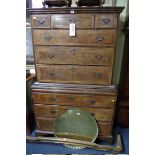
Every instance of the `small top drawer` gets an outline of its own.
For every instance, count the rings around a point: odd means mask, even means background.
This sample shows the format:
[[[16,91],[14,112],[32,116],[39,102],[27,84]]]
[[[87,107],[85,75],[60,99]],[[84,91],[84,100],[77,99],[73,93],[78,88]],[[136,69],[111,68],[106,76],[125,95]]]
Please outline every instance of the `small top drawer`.
[[[78,28],[93,28],[94,26],[94,14],[54,14],[56,15],[51,15],[51,28],[69,28],[69,24],[71,23],[75,23],[77,29]]]
[[[117,26],[117,15],[115,14],[96,14],[95,17],[95,28],[116,28]]]
[[[32,29],[33,28],[50,28],[50,15],[32,15],[31,20]]]

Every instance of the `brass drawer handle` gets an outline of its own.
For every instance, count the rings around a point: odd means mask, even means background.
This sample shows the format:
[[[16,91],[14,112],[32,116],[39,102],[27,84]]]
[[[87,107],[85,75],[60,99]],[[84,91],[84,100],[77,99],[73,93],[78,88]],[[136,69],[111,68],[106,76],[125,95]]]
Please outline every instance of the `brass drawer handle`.
[[[116,99],[112,99],[112,101],[111,99],[112,103],[115,103]]]
[[[102,73],[96,73],[95,76],[96,78],[100,79],[102,75]]]
[[[76,49],[73,48],[71,51],[71,52],[73,55],[76,54]]]
[[[56,100],[56,98],[50,97],[49,96],[49,100],[52,102],[55,102]]]
[[[51,36],[47,35],[44,37],[46,41],[49,41],[53,38]]]
[[[73,102],[74,98],[73,96],[68,97],[71,99],[69,100],[72,100]]]
[[[49,112],[54,114],[58,112],[54,110],[49,110],[51,111]]]
[[[74,23],[78,20],[74,17],[68,20],[72,23]]]
[[[91,100],[90,103],[91,105],[95,105],[96,101],[95,100]]]
[[[103,18],[105,19],[102,19],[103,24],[109,24],[111,20],[112,19],[107,18]]]
[[[71,68],[72,71],[75,71],[76,69],[73,65]]]
[[[54,58],[55,56],[55,54],[48,54],[49,59],[50,58]]]
[[[44,24],[46,21],[42,19],[36,21],[40,24]]]
[[[51,71],[48,72],[48,77],[54,77],[55,76],[55,72]]]
[[[103,41],[104,39],[104,37],[102,36],[97,36],[96,40],[97,38],[97,41]]]
[[[101,55],[97,55],[94,57],[98,60],[99,60],[103,57]]]

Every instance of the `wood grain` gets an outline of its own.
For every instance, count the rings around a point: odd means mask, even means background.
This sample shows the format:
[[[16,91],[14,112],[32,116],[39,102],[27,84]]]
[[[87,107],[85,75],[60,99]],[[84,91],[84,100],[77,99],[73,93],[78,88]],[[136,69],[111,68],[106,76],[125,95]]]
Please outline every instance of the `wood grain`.
[[[38,103],[48,105],[67,105],[79,106],[92,107],[100,107],[109,108],[113,108],[115,104],[116,98],[114,95],[95,95],[83,95],[71,94],[53,93],[33,93],[32,95],[33,101],[34,103]]]
[[[38,65],[36,66],[38,78],[39,83],[40,82],[51,82],[70,83],[89,84],[111,84],[112,70],[112,68],[111,67],[99,66],[85,66],[67,65]]]
[[[58,28],[65,29],[65,28],[69,29],[70,22],[71,23],[75,23],[76,28],[93,28],[94,26],[94,14],[55,14],[51,15],[51,28]]]
[[[69,30],[33,30],[33,37],[34,45],[80,45],[97,46],[113,46],[115,45],[115,41],[116,31],[114,30],[77,30],[76,32],[76,36],[74,37],[69,36]]]
[[[36,63],[45,64],[69,64],[88,65],[101,65],[112,66],[113,64],[114,52],[114,48],[98,47],[91,48],[89,47],[73,47],[75,46],[70,47],[66,46],[62,47],[58,46],[35,46],[34,49],[35,53]]]
[[[44,28],[42,29],[46,28],[50,28],[51,22],[50,24],[51,19],[50,21],[50,15],[32,15],[31,18],[31,27],[33,28],[37,28],[41,29]]]
[[[116,6],[118,7],[71,7],[63,8],[65,7],[55,8],[50,9],[52,8],[43,9],[45,8],[28,8],[27,11],[31,14],[50,14],[48,13],[53,14],[67,14],[72,12],[70,11],[74,11],[74,13],[80,13],[78,14],[83,13],[113,13],[117,14],[115,13],[120,14],[122,12],[125,7],[120,7]]]
[[[50,105],[34,104],[34,108],[35,116],[40,117],[57,117],[65,111],[71,108],[75,108],[72,106],[66,106]],[[91,113],[93,117],[97,120],[104,121],[112,121],[113,111],[113,109],[105,109],[97,108],[83,107],[79,107],[77,108]]]
[[[116,28],[117,26],[117,14],[95,14],[95,28]]]

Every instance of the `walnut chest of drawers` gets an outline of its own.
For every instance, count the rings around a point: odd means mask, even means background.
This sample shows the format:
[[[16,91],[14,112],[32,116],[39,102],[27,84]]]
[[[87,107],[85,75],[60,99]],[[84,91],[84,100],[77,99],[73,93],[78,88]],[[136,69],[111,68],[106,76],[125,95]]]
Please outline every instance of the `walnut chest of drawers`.
[[[38,133],[50,133],[52,130],[51,125],[57,115],[67,109],[74,106],[89,112],[96,118],[100,129],[99,134],[100,137],[107,138],[111,137],[111,134],[117,94],[116,88],[112,86],[113,71],[116,47],[118,26],[119,15],[122,11],[124,7],[104,7],[84,8],[58,8],[30,9],[32,30],[33,46],[37,79],[37,83],[32,86],[33,100]],[[75,23],[75,36],[69,36],[70,30],[69,28],[71,23]]]

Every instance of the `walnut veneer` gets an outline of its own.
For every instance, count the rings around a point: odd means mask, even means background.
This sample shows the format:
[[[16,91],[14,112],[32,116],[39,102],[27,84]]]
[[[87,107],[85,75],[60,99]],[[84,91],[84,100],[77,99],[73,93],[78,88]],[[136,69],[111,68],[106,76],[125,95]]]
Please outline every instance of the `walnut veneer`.
[[[119,16],[123,9],[123,7],[84,7],[78,8],[53,8],[29,9],[31,16],[31,21],[35,62],[37,77],[37,81],[32,87],[32,94],[34,105],[34,109],[37,127],[37,133],[44,134],[53,132],[52,125],[55,118],[64,111],[72,107],[76,107],[89,112],[93,115],[97,122],[99,127],[99,137],[106,139],[111,138],[113,121],[115,110],[115,105],[117,97],[117,90],[112,84],[113,71],[116,47]],[[70,23],[75,23],[76,31],[75,36],[69,36],[69,27]]]

